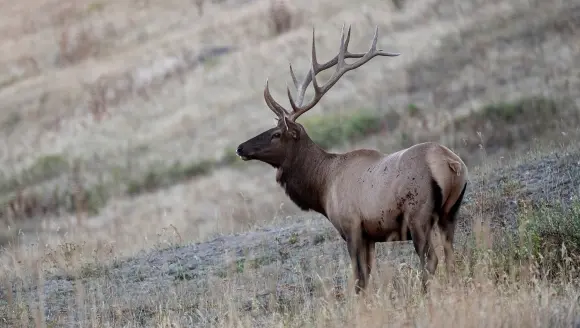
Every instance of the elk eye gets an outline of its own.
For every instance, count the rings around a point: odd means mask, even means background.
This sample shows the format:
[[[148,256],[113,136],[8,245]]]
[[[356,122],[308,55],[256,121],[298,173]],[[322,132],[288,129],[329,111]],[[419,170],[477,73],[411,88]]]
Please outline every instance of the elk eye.
[[[273,134],[272,137],[273,138],[280,138],[281,136],[282,135],[278,132],[277,132]]]

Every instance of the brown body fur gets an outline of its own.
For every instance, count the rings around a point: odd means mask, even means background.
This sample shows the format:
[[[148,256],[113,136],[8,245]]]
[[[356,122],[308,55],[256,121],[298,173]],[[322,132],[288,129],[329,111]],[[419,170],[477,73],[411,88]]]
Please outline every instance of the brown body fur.
[[[269,164],[277,169],[276,179],[294,203],[304,210],[313,210],[327,217],[347,243],[358,291],[366,288],[374,262],[375,242],[411,239],[420,258],[421,268],[428,270],[422,275],[423,287],[426,288],[428,273],[433,274],[438,262],[431,238],[431,231],[436,222],[445,237],[444,248],[448,274],[453,271],[453,240],[457,214],[465,192],[468,178],[467,167],[459,157],[446,147],[432,142],[421,143],[388,155],[374,150],[361,149],[341,154],[328,153],[312,141],[301,124],[294,122],[297,117],[312,107],[329,88],[315,86],[315,99],[305,107],[293,104],[294,112],[290,114],[273,100],[266,85],[264,93],[266,103],[279,117],[277,126],[241,144],[236,153],[245,160],[255,159]],[[347,64],[338,62],[339,68],[330,80],[334,82],[345,72],[356,67],[343,67]],[[300,91],[299,100],[301,104],[305,88],[310,82],[307,76],[301,86],[295,83]],[[333,60],[317,68],[332,67]],[[359,62],[369,61],[372,56],[368,56]],[[343,38],[340,49],[346,49]],[[362,56],[350,54],[351,57]]]
[[[289,163],[278,168],[277,179],[291,199],[303,210],[313,210],[326,216],[347,243],[352,258],[355,277],[359,280],[359,287],[366,287],[373,264],[375,243],[408,239],[409,234],[418,253],[427,255],[426,269],[433,274],[437,265],[436,255],[429,239],[433,225],[436,221],[445,237],[444,248],[448,271],[452,271],[453,256],[452,247],[456,213],[451,209],[460,202],[467,182],[467,168],[460,158],[444,146],[430,142],[418,144],[392,154],[386,155],[374,150],[361,149],[343,154],[329,154],[309,140],[302,152],[303,163]]]

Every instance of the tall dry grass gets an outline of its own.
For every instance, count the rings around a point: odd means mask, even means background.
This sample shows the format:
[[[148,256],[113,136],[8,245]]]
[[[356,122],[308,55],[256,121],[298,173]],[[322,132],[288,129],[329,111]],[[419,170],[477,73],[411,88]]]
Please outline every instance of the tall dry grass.
[[[566,267],[567,273],[549,281],[544,275],[546,268],[535,262],[512,263],[508,266],[498,266],[496,255],[484,246],[488,237],[483,229],[477,238],[480,248],[460,248],[457,260],[457,276],[453,284],[446,283],[446,276],[441,272],[432,280],[429,294],[422,295],[418,272],[413,268],[380,261],[367,295],[357,296],[350,292],[352,284],[334,285],[336,270],[343,275],[351,274],[345,263],[334,263],[326,259],[294,271],[251,269],[230,273],[220,278],[211,276],[197,278],[206,280],[204,288],[188,288],[188,279],[168,285],[159,281],[154,293],[134,297],[132,291],[124,290],[121,282],[108,282],[105,274],[97,271],[105,268],[80,265],[79,276],[66,278],[75,282],[74,292],[61,295],[42,295],[47,276],[40,268],[28,287],[38,296],[29,301],[9,293],[0,308],[1,320],[7,327],[64,327],[75,322],[74,326],[91,327],[383,327],[387,326],[404,327],[570,327],[579,319],[578,298],[580,294],[576,280],[569,278],[576,273],[576,267]],[[276,286],[276,277],[289,274],[302,275],[316,280],[293,286]],[[44,306],[49,302],[65,302],[67,311],[47,316]],[[275,286],[263,293],[264,285]],[[144,284],[152,277],[143,277]]]

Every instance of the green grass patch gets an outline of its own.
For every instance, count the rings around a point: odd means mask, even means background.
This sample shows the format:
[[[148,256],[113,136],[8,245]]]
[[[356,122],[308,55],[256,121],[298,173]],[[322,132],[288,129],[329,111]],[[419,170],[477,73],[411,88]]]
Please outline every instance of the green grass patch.
[[[135,195],[146,192],[150,192],[158,189],[172,185],[178,182],[183,181],[198,176],[208,174],[215,164],[211,161],[202,161],[183,164],[177,161],[172,166],[165,168],[152,169],[141,177],[130,181],[127,185],[127,191],[129,195]]]
[[[562,252],[564,248],[568,254],[580,254],[580,199],[576,199],[572,204],[568,206],[547,204],[538,206],[536,209],[528,210],[528,206],[524,206],[519,218],[520,226],[520,231],[526,248],[532,255],[553,258],[561,260]]]
[[[51,155],[41,156],[29,167],[23,170],[16,175],[9,178],[0,179],[0,193],[5,193],[12,192],[19,188],[23,188],[47,181],[57,177],[69,170],[69,163],[64,157],[58,154],[53,154]]]
[[[459,155],[469,163],[473,156],[483,146],[488,156],[506,150],[512,151],[531,144],[537,139],[552,139],[561,136],[563,132],[577,127],[580,122],[580,112],[574,102],[568,99],[553,99],[540,96],[534,96],[517,99],[511,102],[502,102],[488,105],[476,110],[466,116],[457,118],[445,127],[444,133],[452,137],[445,143],[450,147],[457,149]]]
[[[235,151],[228,149],[224,153],[220,159],[216,161],[208,160],[193,161],[188,163],[182,163],[178,161],[168,167],[154,168],[139,178],[130,180],[127,184],[127,193],[130,195],[135,195],[146,192],[150,192],[171,186],[171,185],[191,179],[195,177],[209,174],[212,170],[233,164],[237,159]]]
[[[551,204],[534,205],[530,202],[520,201],[518,217],[518,230],[516,234],[506,233],[497,233],[493,248],[490,253],[490,261],[497,270],[496,275],[519,275],[523,272],[509,272],[514,268],[525,268],[534,272],[547,279],[575,279],[580,277],[580,273],[577,269],[580,265],[580,199],[576,199],[571,205]]]
[[[304,119],[303,124],[312,140],[322,147],[326,149],[336,146],[340,146],[348,142],[356,141],[375,133],[379,132],[383,127],[385,122],[385,118],[384,114],[368,110],[359,110],[349,115],[323,116],[311,116]]]
[[[87,12],[89,13],[96,12],[100,12],[104,10],[105,5],[101,2],[92,2],[87,5]]]
[[[482,137],[486,147],[509,147],[538,137],[545,133],[558,128],[565,128],[580,123],[580,115],[574,103],[569,101],[551,99],[540,97],[521,98],[513,102],[492,104],[475,111],[468,116],[457,119],[452,125],[448,127],[448,132],[464,134],[475,143],[481,142]],[[476,134],[481,133],[481,137]]]
[[[49,190],[28,190],[24,192],[18,197],[14,194],[9,194],[3,195],[0,199],[0,217],[9,217],[16,220],[30,218],[37,216],[52,215],[57,215],[63,213],[76,213],[80,212],[92,215],[98,214],[100,208],[104,206],[113,194],[112,191],[115,187],[110,184],[97,183],[89,186],[81,186],[76,188],[56,186]]]
[[[112,181],[100,181],[96,183],[87,184],[77,183],[57,184],[49,189],[39,190],[25,189],[39,183],[66,173],[70,183],[81,177],[75,178],[76,174],[70,170],[71,165],[61,157],[57,155],[45,156],[40,158],[29,168],[21,172],[19,176],[0,181],[0,217],[9,217],[13,219],[23,219],[46,215],[57,215],[63,213],[86,213],[90,215],[96,215],[103,206],[114,196],[128,195],[132,196],[165,188],[198,176],[203,176],[220,167],[233,165],[238,159],[233,149],[226,149],[218,161],[204,160],[185,163],[177,162],[168,167],[154,167],[136,178],[127,178],[129,174],[126,169],[118,168],[112,170],[113,177]],[[7,236],[0,236],[0,244],[7,240]],[[20,196],[16,192],[20,189],[25,190]]]
[[[469,117],[469,121],[474,120],[485,120],[493,123],[516,124],[524,122],[538,122],[547,119],[551,119],[561,111],[563,107],[572,104],[566,104],[562,102],[551,99],[540,97],[520,98],[513,102],[502,102],[485,106],[480,110],[474,113]],[[464,118],[456,121],[454,126],[458,127],[463,124],[467,123],[468,118]]]
[[[43,156],[37,159],[29,169],[27,170],[25,178],[29,183],[35,183],[40,180],[47,180],[55,177],[61,174],[69,169],[68,161],[64,157],[57,155],[51,155]]]

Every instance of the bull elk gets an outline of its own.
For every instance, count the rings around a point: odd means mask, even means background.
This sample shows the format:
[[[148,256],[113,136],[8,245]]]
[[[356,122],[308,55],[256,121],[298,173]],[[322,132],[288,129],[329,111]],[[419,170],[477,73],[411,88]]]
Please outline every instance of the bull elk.
[[[345,37],[343,25],[339,53],[332,59],[322,64],[317,61],[313,28],[311,68],[302,81],[298,81],[290,63],[290,73],[297,91],[295,98],[287,91],[292,113],[287,110],[274,100],[270,93],[267,79],[263,93],[266,104],[277,115],[277,125],[239,145],[236,152],[244,161],[257,160],[268,164],[277,169],[276,179],[291,200],[304,211],[312,210],[326,216],[346,243],[351,260],[357,294],[366,288],[375,262],[375,243],[411,239],[420,260],[422,288],[426,292],[428,278],[436,271],[438,259],[433,246],[431,232],[436,222],[444,238],[444,251],[448,277],[453,271],[454,258],[453,244],[456,219],[467,186],[468,176],[467,167],[459,157],[445,146],[432,142],[420,143],[391,154],[384,154],[376,150],[360,149],[340,154],[327,152],[315,143],[308,135],[304,127],[295,120],[316,105],[322,97],[346,72],[356,69],[377,56],[395,57],[400,54],[377,50],[378,26],[375,31],[369,52],[363,53],[350,53],[348,49],[351,27]],[[318,85],[316,74],[334,66],[336,70],[325,85]],[[306,89],[312,81],[315,95],[309,103],[302,105]],[[349,64],[345,62],[345,58],[361,58]]]

